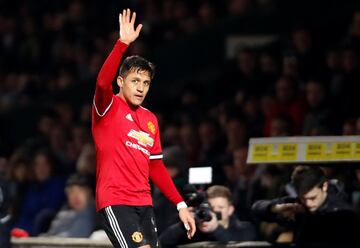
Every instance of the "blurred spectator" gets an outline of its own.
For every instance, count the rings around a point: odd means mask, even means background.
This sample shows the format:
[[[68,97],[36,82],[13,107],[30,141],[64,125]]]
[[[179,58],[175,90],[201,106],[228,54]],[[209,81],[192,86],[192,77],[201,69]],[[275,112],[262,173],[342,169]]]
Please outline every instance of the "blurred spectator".
[[[296,82],[292,77],[282,76],[277,80],[275,87],[275,100],[270,108],[265,125],[265,129],[264,131],[266,136],[269,136],[270,126],[271,120],[276,116],[280,115],[285,115],[289,116],[292,120],[294,125],[294,132],[299,133],[304,119],[305,111],[305,106],[303,101],[301,97],[298,93],[298,86]]]
[[[189,123],[185,123],[187,124],[183,124],[180,128],[180,136],[181,146],[185,152],[186,158],[189,164],[194,164],[198,162],[199,160],[200,143],[198,131],[197,126]]]
[[[294,127],[292,119],[287,115],[281,114],[279,114],[272,119],[270,125],[270,137],[281,137],[292,136],[294,133]]]
[[[14,227],[21,228],[28,232],[31,235],[36,235],[47,230],[50,222],[55,215],[57,211],[63,203],[65,198],[63,190],[65,185],[65,181],[62,177],[56,176],[56,165],[50,153],[44,151],[40,151],[36,153],[32,162],[33,181],[29,184],[20,208],[19,218],[15,222]]]
[[[9,207],[9,212],[11,215],[13,220],[16,220],[19,216],[20,209],[22,205],[22,202],[30,180],[29,174],[31,173],[30,162],[20,148],[11,156],[9,163],[8,175],[7,179],[9,183],[8,187],[8,194],[9,192],[8,198],[11,199],[12,204]]]
[[[245,120],[235,117],[236,118],[230,117],[227,122],[226,125],[226,129],[227,145],[227,152],[228,154],[232,154],[236,149],[247,146],[248,139],[247,128]]]
[[[96,220],[95,202],[93,196],[92,187],[88,177],[74,174],[67,179],[65,190],[67,198],[67,203],[56,215],[52,221],[49,230],[45,233],[41,235],[45,236],[70,237],[89,237],[95,228]]]
[[[352,17],[352,21],[349,32],[348,36],[345,41],[346,43],[350,44],[356,48],[359,53],[360,49],[360,10],[359,12],[358,10],[354,12]]]
[[[324,85],[320,81],[316,80],[310,80],[306,85],[306,100],[308,108],[308,112],[305,118],[303,126],[303,135],[333,135],[339,133],[341,120],[340,116],[334,114],[336,106],[329,102],[328,95],[327,97],[328,92]]]
[[[291,49],[294,53],[298,64],[298,68],[299,76],[303,79],[307,80],[309,76],[313,75],[318,67],[318,57],[317,50],[314,50],[312,37],[309,29],[303,26],[299,26],[292,31],[291,38]]]
[[[342,135],[356,135],[356,128],[355,121],[350,119],[351,120],[345,120],[342,127]]]

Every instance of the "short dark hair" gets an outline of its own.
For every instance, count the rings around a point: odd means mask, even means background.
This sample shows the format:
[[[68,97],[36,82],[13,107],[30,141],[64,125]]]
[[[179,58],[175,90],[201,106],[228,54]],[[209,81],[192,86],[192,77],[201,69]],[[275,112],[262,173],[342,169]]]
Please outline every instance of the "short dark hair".
[[[209,187],[206,192],[207,193],[207,197],[210,199],[218,197],[226,198],[229,202],[230,203],[232,203],[232,199],[230,190],[227,187],[219,185],[212,185],[214,186]]]
[[[316,166],[297,166],[294,170],[292,174],[292,183],[296,190],[298,194],[304,194],[308,192],[314,188],[315,187],[322,187],[325,181],[326,181],[326,177],[323,171],[320,167]]]
[[[66,182],[66,188],[73,186],[79,186],[91,188],[91,184],[90,179],[86,176],[78,174],[74,174],[70,176]]]
[[[155,68],[154,64],[142,57],[137,55],[132,55],[134,56],[130,56],[125,59],[120,67],[119,71],[119,75],[124,78],[125,78],[127,74],[131,71],[137,71],[135,72],[144,71],[149,72],[151,80],[152,78],[153,80],[155,73]]]

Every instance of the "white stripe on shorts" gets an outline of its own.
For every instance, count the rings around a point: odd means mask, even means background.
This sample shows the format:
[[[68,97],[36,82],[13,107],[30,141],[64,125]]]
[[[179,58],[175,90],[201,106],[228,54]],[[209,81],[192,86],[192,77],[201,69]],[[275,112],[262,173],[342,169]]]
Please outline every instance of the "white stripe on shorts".
[[[119,226],[116,218],[111,208],[111,206],[105,208],[106,213],[109,219],[110,225],[120,245],[120,247],[128,248],[128,246],[126,241],[123,235]]]

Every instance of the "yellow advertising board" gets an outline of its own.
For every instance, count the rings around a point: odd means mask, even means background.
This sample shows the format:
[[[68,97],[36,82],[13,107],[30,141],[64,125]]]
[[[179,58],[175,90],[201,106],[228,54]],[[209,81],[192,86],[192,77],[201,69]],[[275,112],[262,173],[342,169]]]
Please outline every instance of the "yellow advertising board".
[[[360,136],[320,136],[316,137],[295,137],[273,138],[251,138],[250,143],[247,163],[295,163],[299,162],[303,163],[324,162],[335,162],[339,161],[356,162],[360,162]]]

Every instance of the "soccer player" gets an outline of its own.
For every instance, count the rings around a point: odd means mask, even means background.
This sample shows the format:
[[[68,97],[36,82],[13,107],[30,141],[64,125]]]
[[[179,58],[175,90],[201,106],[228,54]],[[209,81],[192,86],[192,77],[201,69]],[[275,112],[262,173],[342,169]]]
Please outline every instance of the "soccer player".
[[[195,222],[186,205],[173,183],[162,161],[162,153],[158,123],[155,114],[140,106],[148,92],[152,80],[154,76],[154,65],[140,56],[131,56],[126,58],[121,65],[117,79],[121,91],[114,96],[112,88],[112,82],[115,77],[123,55],[129,45],[137,39],[142,27],[141,23],[135,28],[136,14],[128,9],[119,14],[120,32],[120,38],[116,43],[101,69],[97,79],[92,114],[92,130],[96,148],[97,171],[96,200],[96,207],[102,218],[104,229],[115,247],[158,247],[158,243],[149,182],[149,178],[177,207],[180,219],[187,230],[188,238],[192,237],[196,231]]]

